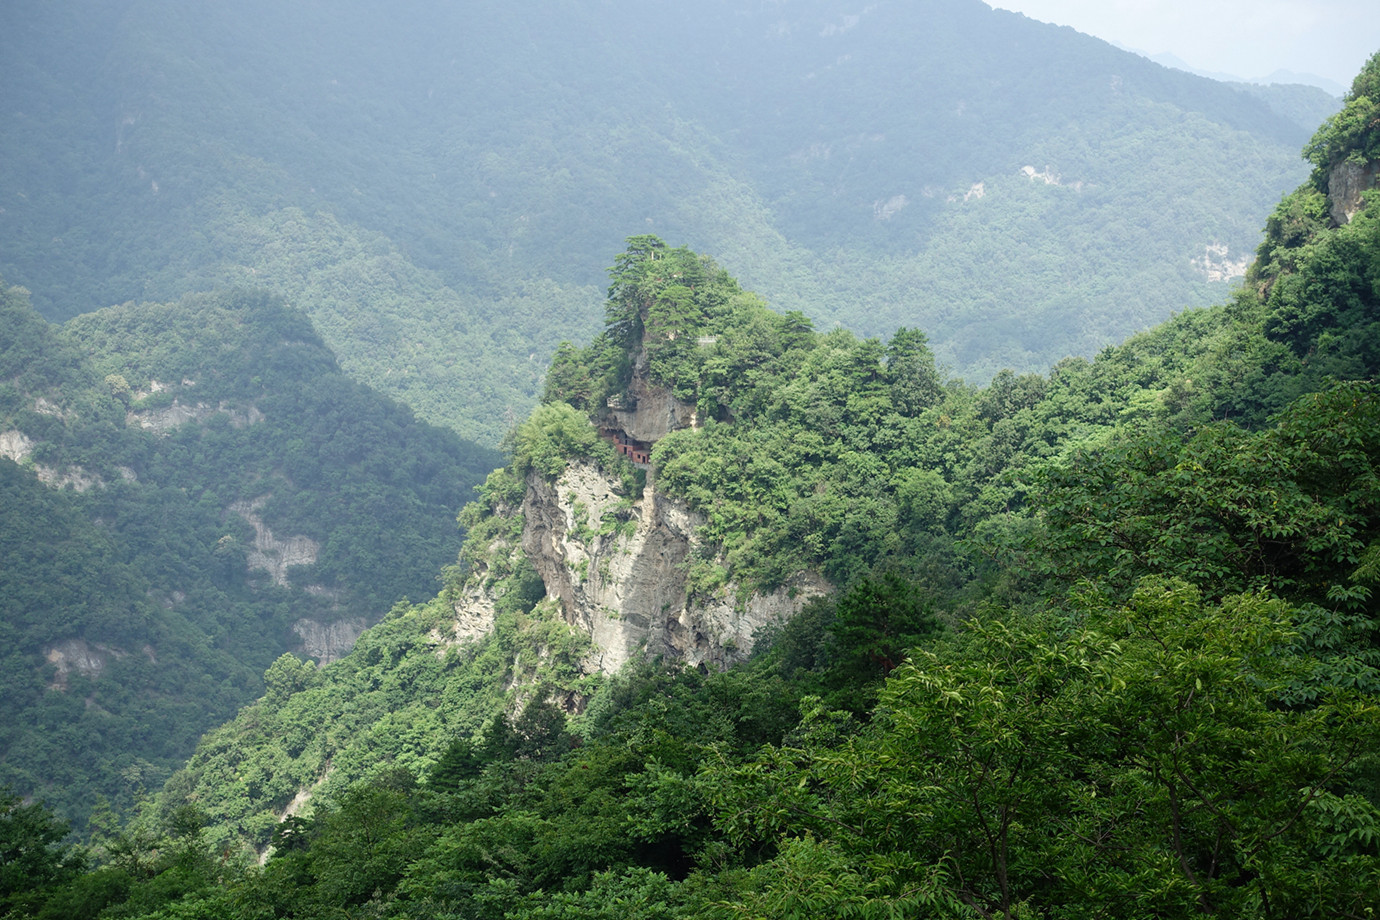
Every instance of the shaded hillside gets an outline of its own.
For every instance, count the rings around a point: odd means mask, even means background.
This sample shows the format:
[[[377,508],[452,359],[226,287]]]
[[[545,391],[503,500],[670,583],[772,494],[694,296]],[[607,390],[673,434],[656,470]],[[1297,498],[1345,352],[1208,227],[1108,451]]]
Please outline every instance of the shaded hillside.
[[[873,336],[902,325],[926,329],[941,364],[981,379],[1002,367],[1039,370],[1070,353],[1086,355],[1185,306],[1219,298],[1258,240],[1259,221],[1280,192],[1299,181],[1299,91],[1237,89],[1160,67],[1087,37],[964,0],[929,4],[877,3],[861,13],[828,1],[761,7],[724,1],[684,8],[623,3],[516,8],[416,2],[388,9],[259,3],[226,9],[149,0],[121,0],[96,7],[17,4],[3,14],[3,75],[16,111],[0,128],[0,272],[38,292],[41,311],[55,320],[128,299],[167,300],[214,285],[265,284],[305,308],[350,374],[404,400],[426,418],[492,442],[535,402],[544,358],[560,340],[597,332],[602,260],[635,227],[711,252],[774,306]]]
[[[460,543],[454,514],[491,461],[490,453],[415,420],[409,411],[345,377],[304,316],[259,293],[205,295],[169,305],[128,305],[88,315],[66,327],[51,327],[32,311],[21,288],[4,289],[0,339],[0,475],[4,476],[3,621],[7,634],[4,698],[11,704],[0,746],[0,779],[25,795],[41,795],[67,815],[84,819],[97,795],[123,810],[187,756],[196,737],[262,691],[263,669],[288,649],[326,662],[339,656],[401,596],[434,594],[436,569],[454,557]]]

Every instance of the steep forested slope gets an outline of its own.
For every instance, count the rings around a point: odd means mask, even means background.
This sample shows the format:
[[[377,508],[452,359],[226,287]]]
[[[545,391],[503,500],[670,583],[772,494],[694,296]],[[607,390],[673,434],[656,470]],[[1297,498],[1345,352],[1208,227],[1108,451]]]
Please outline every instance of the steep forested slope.
[[[434,594],[436,569],[454,557],[460,541],[454,514],[491,461],[489,452],[415,420],[410,412],[346,378],[303,315],[258,292],[202,296],[167,305],[128,305],[85,316],[66,327],[49,326],[32,310],[22,289],[6,287],[0,297],[0,471],[4,482],[1,622],[6,633],[3,696],[8,707],[0,747],[0,780],[26,796],[41,795],[66,815],[85,820],[97,796],[123,811],[188,755],[197,737],[262,691],[262,672],[288,649],[327,661],[344,653],[359,633],[401,597]]]
[[[991,9],[976,0],[870,4],[864,12],[826,0],[765,6],[722,0],[689,8],[635,3],[457,6],[423,1],[383,10],[371,4],[190,6],[164,0],[64,4],[15,3],[0,13],[0,65],[11,111],[0,127],[0,272],[35,291],[40,310],[53,320],[131,299],[169,300],[219,284],[265,285],[305,308],[350,374],[404,400],[426,418],[493,442],[536,401],[543,359],[562,338],[584,339],[597,331],[602,263],[633,227],[708,250],[776,307],[873,336],[903,326],[924,328],[942,365],[983,380],[1001,367],[1040,371],[1069,353],[1086,355],[1183,307],[1220,297],[1258,239],[1259,222],[1279,193],[1303,177],[1293,154],[1308,135],[1297,111],[1329,103],[1320,93],[1244,91],[1160,67],[1085,36]]]

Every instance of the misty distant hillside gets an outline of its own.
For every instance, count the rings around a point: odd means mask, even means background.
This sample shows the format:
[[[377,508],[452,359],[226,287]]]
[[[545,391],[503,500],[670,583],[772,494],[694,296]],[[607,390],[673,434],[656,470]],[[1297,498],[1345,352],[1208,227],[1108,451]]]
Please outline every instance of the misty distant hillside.
[[[1070,353],[1088,354],[1183,307],[1220,299],[1255,247],[1269,206],[1306,174],[1297,152],[1335,99],[1300,87],[1248,91],[1168,69],[1089,37],[966,0],[853,6],[832,0],[763,5],[724,0],[695,4],[398,2],[188,4],[165,0],[18,1],[0,10],[0,275],[31,290],[36,307],[55,321],[125,300],[164,300],[228,284],[268,286],[306,309],[347,372],[405,401],[424,417],[493,443],[533,403],[553,345],[598,329],[607,257],[627,236],[647,231],[711,254],[775,306],[872,336],[905,325],[925,329],[943,366],[978,380],[1005,366],[1036,370]]]
[[[287,651],[325,663],[346,653],[360,633],[405,596],[431,596],[437,570],[454,561],[462,540],[454,516],[497,460],[497,453],[462,442],[453,432],[418,422],[408,409],[345,377],[302,313],[258,291],[193,296],[173,304],[128,305],[89,314],[63,327],[47,324],[32,310],[23,291],[0,283],[0,633],[5,639],[0,655],[0,787],[43,799],[80,824],[101,800],[124,812],[189,755],[199,735],[263,692],[263,671]]]

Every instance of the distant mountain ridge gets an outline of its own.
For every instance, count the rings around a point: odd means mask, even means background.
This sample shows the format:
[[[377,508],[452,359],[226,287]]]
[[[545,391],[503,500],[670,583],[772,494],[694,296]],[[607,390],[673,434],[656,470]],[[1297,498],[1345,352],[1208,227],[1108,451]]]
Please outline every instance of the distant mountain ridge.
[[[1340,98],[1346,92],[1346,88],[1332,80],[1313,73],[1302,73],[1281,68],[1263,76],[1251,78],[1219,71],[1206,71],[1192,66],[1175,55],[1168,53],[1151,54],[1118,44],[1118,47],[1139,54],[1161,65],[1218,81],[1230,83],[1248,83],[1258,85],[1302,85],[1319,89],[1331,96]]]
[[[1303,177],[1294,152],[1307,138],[1306,117],[1234,88],[1161,67],[1086,36],[964,0],[912,4],[884,0],[860,10],[833,0],[807,0],[764,6],[721,0],[692,8],[634,3],[454,6],[421,0],[382,9],[370,4],[194,6],[159,0],[48,5],[24,1],[0,11],[0,70],[12,114],[0,127],[0,272],[33,290],[41,311],[55,320],[128,299],[162,301],[224,284],[269,286],[305,308],[348,372],[407,402],[423,417],[492,443],[535,402],[546,358],[561,339],[583,339],[597,330],[604,258],[630,233],[650,231],[712,254],[776,307],[877,335],[903,324],[926,329],[941,363],[980,380],[1000,368],[1039,369],[1070,353],[1088,354],[1187,305],[1209,303],[1226,292],[1220,271],[1253,251],[1270,204]],[[1226,247],[1222,266],[1203,260]]]

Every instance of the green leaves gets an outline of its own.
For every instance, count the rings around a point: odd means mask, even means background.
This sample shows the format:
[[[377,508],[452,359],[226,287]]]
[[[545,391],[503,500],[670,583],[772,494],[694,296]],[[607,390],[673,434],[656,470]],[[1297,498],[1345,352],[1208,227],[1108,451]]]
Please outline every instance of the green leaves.
[[[958,641],[918,655],[889,679],[870,728],[853,738],[805,734],[800,748],[767,749],[751,765],[710,767],[720,828],[740,841],[776,842],[770,869],[753,870],[767,890],[743,898],[748,905],[775,904],[768,916],[788,916],[802,901],[849,903],[861,915],[890,909],[899,890],[920,890],[970,906],[983,916],[1028,916],[1029,909],[1068,915],[1245,916],[1321,916],[1360,910],[1373,892],[1362,880],[1380,873],[1380,854],[1371,840],[1378,812],[1359,793],[1373,764],[1366,740],[1380,727],[1380,707],[1366,694],[1334,686],[1309,708],[1280,707],[1277,694],[1311,664],[1289,651],[1293,633],[1288,605],[1259,595],[1237,596],[1211,606],[1182,581],[1146,580],[1123,607],[972,623]]]
[[[838,598],[830,631],[834,639],[836,657],[830,677],[847,686],[864,685],[883,679],[893,671],[913,649],[938,632],[931,599],[917,586],[892,570],[861,579]]]
[[[1342,110],[1327,120],[1304,149],[1304,157],[1320,169],[1328,170],[1347,158],[1364,165],[1380,156],[1380,53],[1373,55],[1354,80],[1350,90],[1345,98]]]
[[[656,261],[663,260],[668,249],[667,244],[653,235],[629,237],[625,251],[616,257],[614,266],[609,269],[610,285],[607,294],[605,317],[605,333],[611,341],[626,349],[634,348],[641,342],[646,312],[655,297],[660,272],[654,273]]]
[[[1301,400],[1280,416],[1276,427],[1253,434],[1226,422],[1205,426],[1185,442],[1164,429],[1121,438],[1116,445],[1075,455],[1069,463],[1046,465],[1034,500],[1050,529],[1039,538],[1063,579],[1092,578],[1121,590],[1146,573],[1172,574],[1225,593],[1265,585],[1299,598],[1325,599],[1330,585],[1347,582],[1361,553],[1376,537],[1376,464],[1380,462],[1380,397],[1370,384],[1342,385]]]
[[[175,304],[124,304],[58,327],[43,323],[15,289],[0,290],[0,365],[8,369],[0,394],[0,431],[18,430],[31,455],[24,467],[0,459],[0,583],[8,652],[3,690],[13,716],[0,731],[0,773],[24,793],[41,795],[78,826],[97,790],[123,815],[192,753],[197,737],[253,699],[273,661],[302,640],[294,628],[375,621],[401,596],[433,593],[437,568],[454,559],[461,542],[455,511],[497,456],[414,419],[408,410],[345,378],[305,315],[266,293],[237,291],[187,297]],[[275,702],[298,683],[276,671]],[[290,544],[298,564],[287,571],[279,551]],[[95,661],[91,668],[69,668],[70,661]],[[81,483],[84,491],[60,486],[62,479]]]
[[[535,471],[549,480],[556,479],[572,459],[598,459],[611,467],[614,460],[612,448],[601,439],[586,415],[562,402],[540,406],[518,430],[514,442],[512,467],[518,478],[524,478],[529,471]]]
[[[84,854],[65,843],[70,828],[41,803],[25,803],[4,788],[0,788],[0,916],[22,917],[42,904],[55,888],[76,876],[84,867]]]

